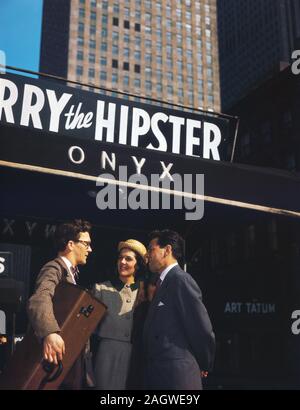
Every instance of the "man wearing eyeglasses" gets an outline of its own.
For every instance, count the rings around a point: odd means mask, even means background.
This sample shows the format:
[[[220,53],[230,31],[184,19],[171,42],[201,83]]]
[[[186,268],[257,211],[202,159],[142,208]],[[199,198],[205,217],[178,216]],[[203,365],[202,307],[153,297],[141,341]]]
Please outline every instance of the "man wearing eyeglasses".
[[[51,363],[57,364],[62,358],[65,351],[65,345],[64,341],[60,335],[60,328],[54,315],[52,299],[57,285],[63,281],[76,284],[78,272],[78,265],[85,265],[90,252],[92,252],[90,235],[91,225],[87,221],[79,220],[74,221],[61,224],[57,229],[55,233],[55,243],[58,253],[56,258],[43,266],[39,274],[37,279],[34,293],[29,300],[27,308],[30,322],[37,336],[43,340],[43,358]],[[81,387],[81,379],[82,375],[78,374],[73,383],[67,388],[78,389]]]

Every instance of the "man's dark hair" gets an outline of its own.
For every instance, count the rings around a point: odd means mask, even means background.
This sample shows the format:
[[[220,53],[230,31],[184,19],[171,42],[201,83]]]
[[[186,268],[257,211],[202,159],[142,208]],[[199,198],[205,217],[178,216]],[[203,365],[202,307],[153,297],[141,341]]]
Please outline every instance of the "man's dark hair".
[[[89,232],[90,234],[91,228],[91,224],[85,220],[77,219],[76,220],[68,222],[63,223],[58,226],[55,232],[54,239],[55,246],[58,253],[59,252],[64,251],[67,245],[70,240],[75,242],[80,238],[80,233],[85,232]]]
[[[160,247],[164,247],[168,245],[172,245],[172,251],[173,257],[177,260],[178,260],[182,261],[184,257],[184,241],[182,237],[176,232],[171,230],[166,229],[161,231],[157,230],[153,231],[149,234],[149,241],[154,240],[152,239],[157,239],[157,243]]]

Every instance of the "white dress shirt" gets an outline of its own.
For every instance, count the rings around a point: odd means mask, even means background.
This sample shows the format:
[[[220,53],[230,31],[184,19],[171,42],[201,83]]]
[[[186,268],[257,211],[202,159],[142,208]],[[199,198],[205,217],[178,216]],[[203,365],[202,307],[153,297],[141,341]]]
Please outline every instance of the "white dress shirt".
[[[174,263],[170,265],[166,268],[164,269],[160,275],[160,276],[161,284],[165,278],[167,274],[174,266],[178,265],[177,261],[176,263]]]
[[[76,284],[76,281],[74,275],[72,271],[73,266],[71,262],[70,263],[69,259],[63,256],[60,256],[60,257],[63,261],[67,267],[68,268],[68,272],[69,272],[72,278],[74,284]]]

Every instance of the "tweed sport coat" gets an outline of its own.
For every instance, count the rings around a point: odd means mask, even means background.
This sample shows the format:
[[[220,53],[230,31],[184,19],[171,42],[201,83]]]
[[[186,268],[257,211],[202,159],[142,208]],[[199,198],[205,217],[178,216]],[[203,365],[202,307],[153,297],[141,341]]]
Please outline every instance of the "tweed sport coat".
[[[43,338],[52,333],[59,332],[60,328],[54,316],[52,299],[54,295],[56,287],[62,280],[74,284],[73,280],[65,264],[60,257],[50,261],[43,266],[37,278],[34,294],[30,298],[27,305],[27,310],[30,322],[36,334],[39,338]]]

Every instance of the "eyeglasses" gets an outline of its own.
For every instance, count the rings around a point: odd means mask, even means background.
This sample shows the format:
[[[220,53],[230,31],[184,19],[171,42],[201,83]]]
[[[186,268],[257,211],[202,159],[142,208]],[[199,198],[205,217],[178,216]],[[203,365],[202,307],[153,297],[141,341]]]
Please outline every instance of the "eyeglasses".
[[[83,244],[84,245],[86,249],[91,248],[91,242],[82,240],[78,240],[75,242],[79,242]]]

